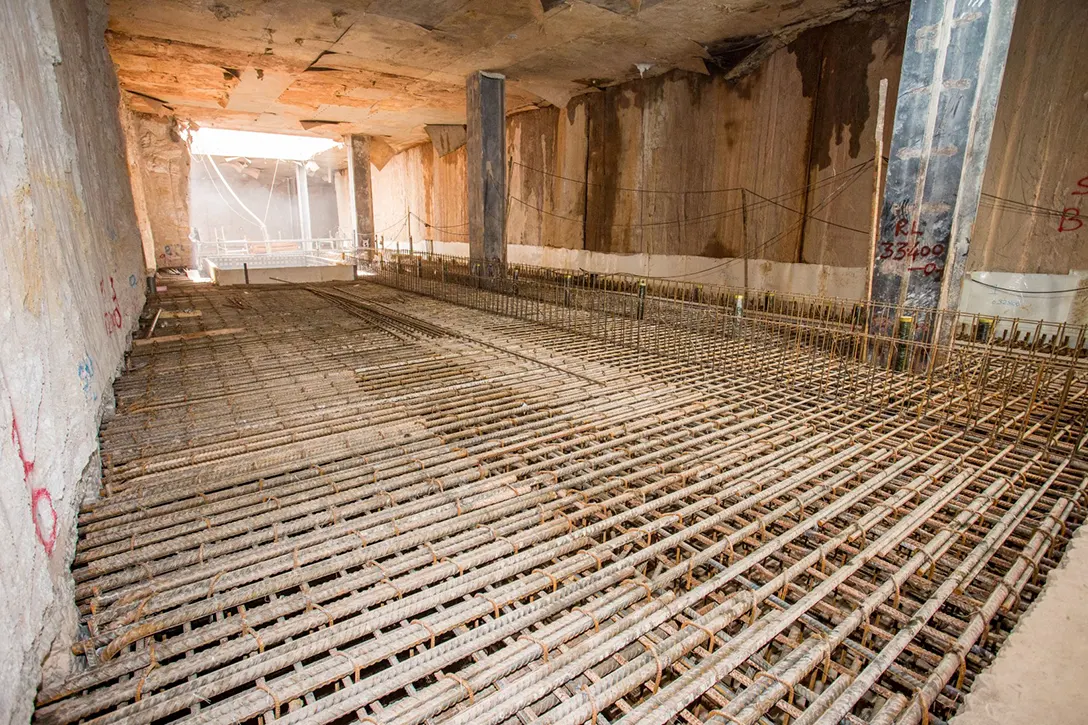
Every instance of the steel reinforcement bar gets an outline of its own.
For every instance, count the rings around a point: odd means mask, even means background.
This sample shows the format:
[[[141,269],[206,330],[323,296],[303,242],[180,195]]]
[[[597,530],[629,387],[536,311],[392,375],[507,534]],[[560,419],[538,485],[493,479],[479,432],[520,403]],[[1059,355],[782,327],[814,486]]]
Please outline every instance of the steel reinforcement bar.
[[[1082,517],[1088,476],[1076,452],[1084,436],[1085,377],[1075,345],[1006,343],[961,330],[947,346],[910,336],[882,340],[847,307],[802,300],[716,301],[679,288],[640,291],[638,282],[607,279],[579,285],[541,273],[485,281],[443,259],[381,264],[374,283],[218,289],[175,281],[148,307],[160,336],[136,345],[116,386],[117,414],[102,426],[104,477],[99,499],[84,505],[73,571],[81,616],[80,669],[40,691],[35,719],[44,723],[257,722],[472,723],[721,723],[939,722],[949,716],[1032,599]]]

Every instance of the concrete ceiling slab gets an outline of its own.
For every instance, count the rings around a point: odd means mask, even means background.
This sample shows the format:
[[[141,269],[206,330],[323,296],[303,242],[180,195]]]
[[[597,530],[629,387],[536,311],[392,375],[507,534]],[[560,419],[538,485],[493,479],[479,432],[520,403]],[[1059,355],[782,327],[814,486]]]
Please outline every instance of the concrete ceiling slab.
[[[396,150],[428,140],[425,126],[465,123],[465,77],[477,70],[493,70],[507,75],[507,112],[549,104],[563,106],[576,94],[678,68],[703,72],[714,65],[709,49],[731,39],[764,39],[904,0],[477,0],[184,0],[111,0],[108,41],[126,97],[134,110],[160,113],[165,110],[207,125],[330,136],[357,133],[380,136]]]

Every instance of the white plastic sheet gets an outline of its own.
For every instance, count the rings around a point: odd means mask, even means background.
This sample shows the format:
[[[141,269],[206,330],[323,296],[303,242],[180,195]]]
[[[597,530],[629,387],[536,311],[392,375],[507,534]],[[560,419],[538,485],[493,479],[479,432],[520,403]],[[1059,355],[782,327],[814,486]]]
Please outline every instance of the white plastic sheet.
[[[1076,319],[1082,316],[1080,300],[1088,297],[1088,290],[1076,291],[1088,286],[1088,273],[1080,271],[1066,275],[1022,274],[995,272],[972,272],[964,277],[960,311],[1007,318],[1058,323],[1083,324],[1088,320]]]

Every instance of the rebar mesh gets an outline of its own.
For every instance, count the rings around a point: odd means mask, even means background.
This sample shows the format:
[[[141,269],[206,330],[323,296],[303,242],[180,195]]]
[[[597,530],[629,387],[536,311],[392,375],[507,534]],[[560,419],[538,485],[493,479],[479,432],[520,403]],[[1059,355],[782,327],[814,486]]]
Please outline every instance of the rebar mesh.
[[[85,668],[39,694],[37,722],[144,722],[597,723],[939,722],[950,715],[1033,597],[1082,518],[1086,468],[1076,452],[1084,436],[1085,373],[1080,341],[1012,342],[970,326],[951,335],[877,335],[871,312],[833,303],[802,309],[792,300],[679,299],[608,279],[585,286],[523,274],[486,280],[444,259],[378,264],[378,282],[233,290],[180,285],[158,300],[176,334],[237,328],[234,333],[138,344],[116,386],[119,414],[103,427],[104,495],[82,511],[74,572],[85,631],[76,648]]]

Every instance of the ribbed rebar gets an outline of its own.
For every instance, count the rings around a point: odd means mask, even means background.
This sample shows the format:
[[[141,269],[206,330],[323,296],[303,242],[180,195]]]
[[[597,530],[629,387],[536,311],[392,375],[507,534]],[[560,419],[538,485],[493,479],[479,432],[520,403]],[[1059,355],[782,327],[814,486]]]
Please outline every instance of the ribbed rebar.
[[[969,325],[947,338],[880,336],[881,311],[807,298],[734,300],[728,293],[607,278],[576,279],[532,269],[485,279],[454,259],[379,260],[374,282],[222,289],[175,281],[148,305],[160,342],[135,346],[115,387],[118,412],[101,430],[104,473],[101,497],[83,508],[73,570],[83,629],[74,650],[83,667],[38,693],[37,722],[363,722],[387,725],[541,723],[913,723],[949,715],[1027,605],[1082,517],[1088,478],[1080,458],[1088,380],[1079,347],[1052,336],[1048,343],[984,339]]]

